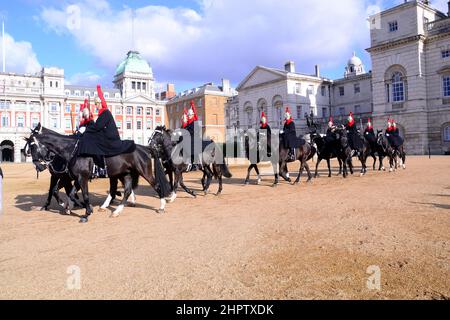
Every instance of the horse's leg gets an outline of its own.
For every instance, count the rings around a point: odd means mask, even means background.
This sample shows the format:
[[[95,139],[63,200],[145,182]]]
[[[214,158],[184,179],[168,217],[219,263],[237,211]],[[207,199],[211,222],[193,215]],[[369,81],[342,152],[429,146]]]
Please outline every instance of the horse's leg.
[[[124,194],[122,200],[119,205],[113,213],[112,213],[110,217],[113,218],[119,217],[119,216],[123,210],[128,198],[131,194],[132,190],[132,179],[131,175],[127,174],[124,178]],[[117,188],[117,181],[116,179],[116,184],[115,188]]]
[[[251,171],[254,166],[254,164],[250,164],[247,170],[247,174],[244,184],[247,185],[249,184],[250,176]]]
[[[346,159],[342,161],[341,161],[343,169],[342,171],[344,179],[345,178],[346,178],[348,173],[347,170],[347,161]]]
[[[315,173],[314,177],[317,178],[318,176],[318,167],[322,159],[319,155],[318,158],[316,165],[315,172]]]
[[[276,187],[279,183],[278,170],[277,163],[273,162],[272,161],[272,166],[274,174],[274,182],[272,186],[272,187]]]
[[[217,174],[219,186],[218,190],[216,194],[216,196],[219,196],[222,192],[223,188],[222,177],[222,172],[220,166],[221,165],[216,165],[216,172],[219,174]]]
[[[290,183],[292,182],[290,178],[288,177],[286,173],[287,169],[287,164],[282,160],[280,160],[280,165],[279,163],[280,169],[279,175],[286,181]]]
[[[375,153],[371,153],[371,155],[374,161],[373,164],[373,169],[375,172],[376,168],[376,158]]]
[[[100,212],[105,212],[108,207],[115,196],[115,195],[117,191],[118,179],[116,178],[110,178],[110,186],[109,193],[106,200],[105,201],[101,206],[99,209]],[[125,186],[125,181],[126,180],[122,181],[124,184]]]
[[[210,167],[208,166],[206,166],[205,169],[206,178],[206,182],[203,190],[205,195],[207,195],[208,194],[210,185],[212,180],[213,174]]]
[[[402,165],[403,169],[406,169],[406,154],[403,148],[403,146],[401,150],[402,163],[403,163]]]
[[[328,178],[329,176],[329,179],[332,175],[330,160],[330,158],[327,158],[326,161],[327,161],[327,165],[329,172]]]
[[[196,196],[195,192],[187,187],[184,183],[183,175],[182,171],[180,171],[175,174],[176,187],[175,191],[175,193],[178,187],[178,182],[183,189],[183,190],[195,198],[196,198]]]
[[[350,172],[351,175],[355,174],[354,173],[353,169],[353,165],[351,156],[349,157],[347,158],[349,159],[347,159]]]
[[[261,182],[261,178],[259,169],[256,163],[255,166],[256,167],[254,167],[257,174],[257,184],[258,186]]]
[[[300,164],[299,171],[298,175],[295,181],[294,180],[294,184],[298,184],[300,181],[301,175],[303,171],[304,167],[304,161],[300,160]]]
[[[87,223],[89,217],[92,213],[92,208],[90,207],[89,194],[88,184],[89,180],[90,172],[86,175],[81,175],[78,180],[81,188],[84,204],[86,209],[85,216],[81,217],[80,219],[80,223]]]

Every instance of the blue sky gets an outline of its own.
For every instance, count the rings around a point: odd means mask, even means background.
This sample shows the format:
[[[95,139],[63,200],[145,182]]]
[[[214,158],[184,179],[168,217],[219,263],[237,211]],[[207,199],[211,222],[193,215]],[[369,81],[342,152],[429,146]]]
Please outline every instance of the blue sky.
[[[4,17],[7,33],[11,38],[7,58],[7,71],[22,72],[33,70],[40,66],[57,66],[65,69],[66,79],[73,83],[90,85],[97,82],[110,87],[115,67],[132,46],[130,8],[135,10],[135,46],[150,63],[157,81],[161,83],[173,82],[179,91],[207,82],[219,82],[221,78],[229,78],[235,86],[257,65],[263,65],[281,68],[286,60],[295,60],[298,72],[313,73],[315,63],[321,64],[322,74],[332,78],[338,78],[342,76],[346,62],[354,50],[370,70],[370,59],[364,49],[369,46],[369,31],[365,26],[368,6],[376,5],[383,9],[403,2],[403,0],[343,0],[339,1],[323,0],[314,1],[298,0],[294,1],[268,0],[187,0],[146,1],[90,0],[64,1],[47,0],[0,0],[0,16]],[[74,30],[67,29],[67,5],[77,5],[81,11],[81,27]],[[435,5],[442,9],[446,1],[436,0]]]

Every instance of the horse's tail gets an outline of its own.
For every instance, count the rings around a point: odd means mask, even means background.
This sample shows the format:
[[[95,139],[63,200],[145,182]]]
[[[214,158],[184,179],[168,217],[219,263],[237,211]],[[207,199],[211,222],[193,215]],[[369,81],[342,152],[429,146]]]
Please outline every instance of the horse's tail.
[[[171,187],[165,173],[162,165],[159,158],[154,158],[155,170],[155,180],[158,187],[157,190],[160,197],[161,198],[166,198],[170,196],[171,192]]]
[[[231,178],[232,176],[231,172],[229,170],[227,165],[224,160],[222,164],[220,164],[220,165],[223,176],[225,176],[227,178]]]

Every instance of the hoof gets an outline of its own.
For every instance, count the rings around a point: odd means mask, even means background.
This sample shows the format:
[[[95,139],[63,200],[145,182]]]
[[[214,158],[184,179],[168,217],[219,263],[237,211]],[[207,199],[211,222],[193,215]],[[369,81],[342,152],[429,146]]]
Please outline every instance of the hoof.
[[[158,209],[157,212],[159,214],[164,214],[165,213],[165,209]]]
[[[215,195],[216,197],[217,195],[217,197],[221,195],[221,192],[217,192]]]
[[[104,208],[100,207],[98,210],[98,212],[106,212],[106,208]]]
[[[135,203],[131,203],[130,202],[129,207],[136,207],[136,204]]]
[[[72,214],[71,210],[67,209],[65,211],[64,209],[64,214],[69,215],[70,215]]]
[[[276,188],[278,185],[278,183],[275,183],[271,185],[273,186],[271,187]]]
[[[81,217],[79,223],[87,223],[88,222],[88,218],[84,217]]]
[[[249,185],[249,181],[245,181],[244,184],[245,185]]]
[[[120,213],[116,213],[114,211],[110,216],[110,218],[118,218],[120,215]]]
[[[45,206],[41,208],[40,211],[49,211],[48,207],[46,206]]]

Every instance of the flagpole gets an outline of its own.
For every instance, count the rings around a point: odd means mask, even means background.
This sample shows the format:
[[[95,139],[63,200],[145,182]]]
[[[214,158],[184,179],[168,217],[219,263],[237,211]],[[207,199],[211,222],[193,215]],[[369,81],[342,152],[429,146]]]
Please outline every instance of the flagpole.
[[[6,48],[5,34],[4,21],[2,21],[2,48],[3,66],[3,73],[5,73],[5,64],[6,60],[5,56],[6,52],[5,46]]]

